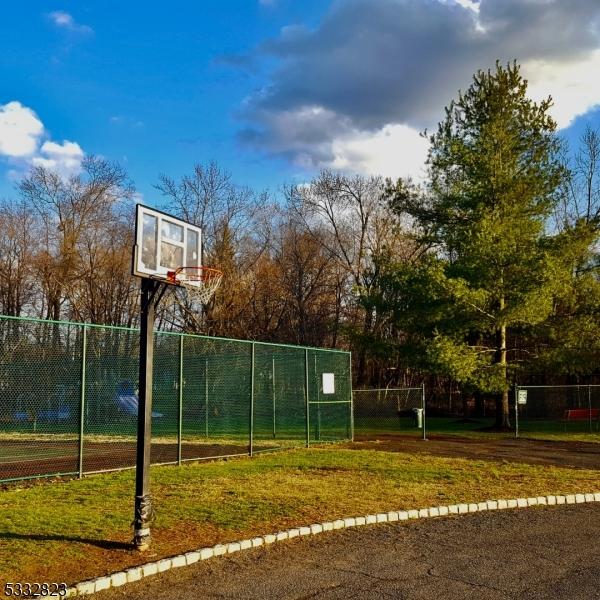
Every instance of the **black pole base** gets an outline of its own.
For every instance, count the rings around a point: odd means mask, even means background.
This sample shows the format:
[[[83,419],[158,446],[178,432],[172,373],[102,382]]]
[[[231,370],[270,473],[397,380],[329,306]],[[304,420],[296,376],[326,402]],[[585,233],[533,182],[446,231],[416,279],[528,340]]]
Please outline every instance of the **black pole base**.
[[[150,524],[152,517],[153,510],[150,495],[135,496],[135,512],[133,545],[137,550],[142,551],[148,550],[151,542]]]

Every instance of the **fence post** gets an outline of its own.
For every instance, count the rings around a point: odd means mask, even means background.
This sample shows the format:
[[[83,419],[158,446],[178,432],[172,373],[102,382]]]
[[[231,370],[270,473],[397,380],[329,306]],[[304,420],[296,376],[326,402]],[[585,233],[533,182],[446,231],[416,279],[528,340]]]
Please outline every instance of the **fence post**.
[[[86,376],[87,341],[87,328],[85,324],[83,326],[82,349],[81,371],[80,386],[81,384],[80,395],[80,412],[79,435],[78,466],[79,478],[81,479],[83,475],[83,456],[85,417],[85,398]]]
[[[275,375],[275,358],[273,355],[272,360],[272,398],[273,420],[273,438],[276,439],[276,398]]]
[[[255,342],[251,342],[251,373],[250,396],[249,423],[249,456],[252,457],[253,455],[253,431],[254,409],[254,394],[255,372]]]
[[[320,383],[318,375],[317,366],[317,355],[315,351],[314,360],[314,373],[316,385],[317,393],[317,411],[316,430],[315,435],[316,439],[320,441],[321,431],[321,408],[320,399],[321,401],[320,392]]]
[[[308,354],[308,350],[309,349],[305,348],[305,401],[306,423],[306,447],[308,448],[310,445],[310,420],[309,397],[309,377]]]
[[[205,360],[204,376],[205,382],[205,395],[204,393],[205,399],[205,437],[208,438],[209,436],[209,431],[208,420],[209,416],[208,399],[208,357]]]
[[[516,383],[515,386],[514,394],[515,412],[515,438],[519,438],[519,424],[518,397],[518,393],[519,387]]]
[[[348,353],[349,369],[349,377],[350,387],[349,385],[350,393],[350,438],[353,443],[354,441],[354,403],[352,373],[352,358],[351,353]]]
[[[183,368],[184,346],[184,336],[180,334],[179,355],[179,383],[178,412],[178,457],[177,459],[178,465],[182,465],[182,435],[183,413]]]
[[[591,394],[591,387],[592,386],[588,385],[588,407],[589,427],[589,431],[591,434],[593,430],[592,423],[592,415]]]
[[[426,429],[426,402],[425,387],[425,383],[423,382],[421,387],[422,403],[423,417],[422,438],[425,442],[427,440]]]

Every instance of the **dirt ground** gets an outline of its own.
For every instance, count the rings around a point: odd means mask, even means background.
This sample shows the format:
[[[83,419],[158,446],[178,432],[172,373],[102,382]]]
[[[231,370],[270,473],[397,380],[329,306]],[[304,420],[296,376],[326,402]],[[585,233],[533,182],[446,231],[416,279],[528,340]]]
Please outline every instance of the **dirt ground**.
[[[414,454],[426,454],[449,457],[457,457],[482,460],[514,462],[584,469],[600,469],[600,444],[572,441],[566,442],[523,439],[482,439],[430,434],[427,441],[411,436],[380,434],[375,441],[372,436],[356,436],[355,443],[342,446],[351,449],[369,449],[392,452],[404,452]]]
[[[574,441],[565,442],[522,439],[483,439],[431,434],[426,442],[413,436],[397,434],[379,434],[375,440],[373,436],[357,435],[355,442],[340,446],[349,449],[370,449],[382,451],[467,458],[481,460],[516,462],[586,469],[600,469],[600,444]],[[12,455],[12,460],[4,460],[0,452],[0,481],[14,478],[60,474],[76,474],[78,470],[78,445],[76,441],[47,441],[34,443],[10,441],[10,449],[0,441],[0,451]],[[86,442],[84,446],[84,473],[135,466],[136,446],[133,442]],[[248,446],[236,444],[184,444],[182,448],[182,458],[190,460],[247,454]],[[156,443],[152,445],[152,464],[177,462],[177,444]],[[255,446],[256,452],[264,448]]]
[[[73,474],[78,472],[78,443],[66,441],[22,442],[12,441],[8,442],[0,442],[0,451],[10,443],[10,454],[12,458],[3,460],[0,453],[0,481],[13,478],[59,474]],[[84,447],[83,465],[85,473],[134,466],[136,461],[136,446],[134,442],[114,442],[106,443],[85,442]],[[182,460],[191,459],[216,458],[226,456],[247,454],[249,446],[236,444],[184,444],[182,446]],[[153,464],[177,462],[177,444],[156,443],[151,446],[151,459]],[[254,450],[259,451],[264,448],[255,445]]]

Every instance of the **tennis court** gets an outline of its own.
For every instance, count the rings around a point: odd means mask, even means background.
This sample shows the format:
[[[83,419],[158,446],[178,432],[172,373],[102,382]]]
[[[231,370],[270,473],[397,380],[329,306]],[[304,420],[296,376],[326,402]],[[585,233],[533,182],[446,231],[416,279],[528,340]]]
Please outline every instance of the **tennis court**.
[[[351,438],[352,412],[350,356],[349,352],[156,331],[154,338],[154,362],[151,464],[161,464],[245,454],[307,445],[313,442],[343,441]],[[139,331],[134,329],[0,316],[0,481],[125,469],[135,465],[138,405]]]

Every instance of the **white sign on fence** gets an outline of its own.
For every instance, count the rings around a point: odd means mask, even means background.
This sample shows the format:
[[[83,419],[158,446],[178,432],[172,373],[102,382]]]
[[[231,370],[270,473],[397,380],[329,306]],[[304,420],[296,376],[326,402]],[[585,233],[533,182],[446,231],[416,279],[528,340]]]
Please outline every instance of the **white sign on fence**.
[[[518,389],[518,394],[517,401],[519,405],[526,405],[527,403],[527,390],[520,389],[519,391]]]
[[[322,373],[322,394],[335,394],[335,378],[334,373]]]

